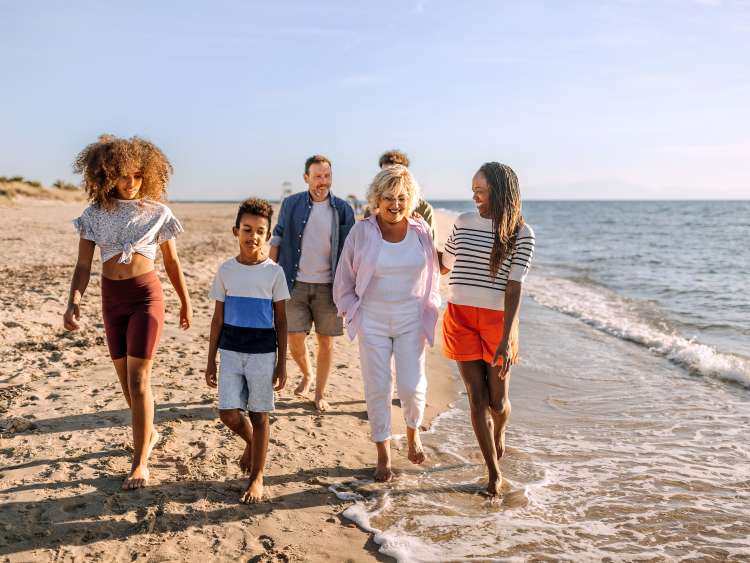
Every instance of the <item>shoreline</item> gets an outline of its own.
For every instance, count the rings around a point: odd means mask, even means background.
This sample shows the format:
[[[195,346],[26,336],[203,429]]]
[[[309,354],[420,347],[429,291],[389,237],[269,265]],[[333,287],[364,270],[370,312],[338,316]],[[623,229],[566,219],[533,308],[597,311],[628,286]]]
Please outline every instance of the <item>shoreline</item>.
[[[0,209],[0,218],[5,222],[0,323],[0,349],[7,360],[1,369],[0,426],[3,459],[0,471],[0,499],[5,509],[0,521],[0,556],[10,561],[100,557],[164,559],[265,557],[291,560],[386,560],[368,534],[340,515],[353,502],[339,500],[329,487],[337,482],[370,479],[376,456],[369,434],[356,345],[345,336],[337,340],[328,392],[334,410],[322,415],[291,393],[301,375],[290,357],[288,361],[289,380],[273,414],[266,474],[270,502],[247,507],[237,502],[246,479],[239,475],[240,441],[219,423],[215,394],[203,382],[207,337],[212,307],[206,292],[219,263],[235,252],[231,228],[235,204],[170,204],[187,231],[177,240],[194,306],[194,326],[186,333],[177,328],[177,300],[158,259],[156,268],[165,290],[167,317],[152,380],[157,405],[155,420],[162,437],[153,454],[151,483],[144,491],[119,491],[129,464],[129,416],[104,345],[99,299],[100,262],[97,250],[82,310],[83,327],[78,333],[64,333],[60,320],[75,259],[77,235],[69,223],[86,204],[35,201]],[[442,358],[439,341],[427,351],[428,395],[423,427],[428,427],[458,397],[458,382],[452,363]],[[393,440],[393,462],[395,471],[412,470],[402,440]],[[399,406],[392,409],[395,436],[405,431]],[[440,230],[446,237],[449,224]]]

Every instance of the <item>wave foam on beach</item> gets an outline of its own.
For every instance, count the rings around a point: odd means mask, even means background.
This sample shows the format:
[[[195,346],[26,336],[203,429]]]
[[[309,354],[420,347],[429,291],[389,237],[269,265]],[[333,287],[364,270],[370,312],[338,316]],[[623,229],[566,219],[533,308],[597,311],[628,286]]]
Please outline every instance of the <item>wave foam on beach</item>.
[[[535,276],[527,285],[529,295],[539,304],[574,317],[597,329],[619,338],[639,344],[697,375],[713,377],[750,388],[750,360],[733,354],[721,352],[713,347],[678,333],[648,304],[626,299],[614,292],[591,282],[548,276]]]

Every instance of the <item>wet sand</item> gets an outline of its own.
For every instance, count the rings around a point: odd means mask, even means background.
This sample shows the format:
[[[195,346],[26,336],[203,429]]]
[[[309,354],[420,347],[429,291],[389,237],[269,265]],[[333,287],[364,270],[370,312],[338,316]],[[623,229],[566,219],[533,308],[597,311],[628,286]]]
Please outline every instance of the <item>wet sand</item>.
[[[291,394],[301,375],[290,358],[288,387],[277,399],[277,411],[273,414],[266,480],[270,501],[249,507],[237,502],[245,483],[236,464],[242,450],[240,443],[218,420],[215,391],[206,387],[203,374],[212,304],[206,296],[217,265],[237,252],[231,229],[235,211],[234,204],[172,204],[187,231],[177,240],[194,307],[194,326],[186,333],[177,328],[178,302],[160,264],[156,264],[167,298],[166,325],[152,380],[157,404],[156,425],[163,438],[153,452],[150,487],[129,493],[119,489],[129,467],[131,438],[128,411],[106,351],[100,310],[99,253],[97,249],[91,281],[82,305],[82,329],[74,334],[63,331],[61,322],[77,251],[77,235],[69,222],[85,207],[80,203],[22,201],[0,209],[3,230],[0,241],[0,457],[0,557],[7,561],[104,559],[109,560],[237,560],[384,560],[370,536],[340,514],[353,502],[339,499],[328,487],[340,481],[369,480],[376,454],[369,439],[356,344],[343,337],[337,341],[329,390],[332,412],[320,415],[310,403]],[[429,389],[426,425],[455,398],[457,386],[453,369],[435,347],[428,354]],[[394,468],[403,472],[411,467],[403,449],[394,452]],[[394,405],[395,433],[404,433],[400,409]]]

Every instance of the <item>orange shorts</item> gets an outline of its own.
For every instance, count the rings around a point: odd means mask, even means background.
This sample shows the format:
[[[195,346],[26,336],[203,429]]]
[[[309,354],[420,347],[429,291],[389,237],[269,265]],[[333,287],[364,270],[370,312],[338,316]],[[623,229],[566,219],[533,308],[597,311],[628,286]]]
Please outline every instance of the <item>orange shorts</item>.
[[[504,333],[504,311],[448,303],[447,308],[443,316],[443,352],[446,357],[459,361],[482,360],[490,364]],[[517,356],[517,328],[514,328],[511,340],[511,345],[514,361]]]

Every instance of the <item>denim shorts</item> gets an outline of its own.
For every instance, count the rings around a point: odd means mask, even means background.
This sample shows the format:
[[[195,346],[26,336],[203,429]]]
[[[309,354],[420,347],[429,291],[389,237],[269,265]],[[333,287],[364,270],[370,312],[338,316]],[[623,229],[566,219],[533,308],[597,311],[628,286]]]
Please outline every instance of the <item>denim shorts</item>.
[[[238,352],[220,349],[220,360],[218,389],[220,410],[239,409],[254,412],[269,412],[274,410],[273,376],[276,363],[276,352],[256,354]]]
[[[332,284],[307,283],[296,281],[293,286],[290,299],[286,301],[286,310],[288,333],[309,333],[314,323],[316,333],[325,336],[343,336],[343,319],[338,316],[338,312],[332,296]]]

